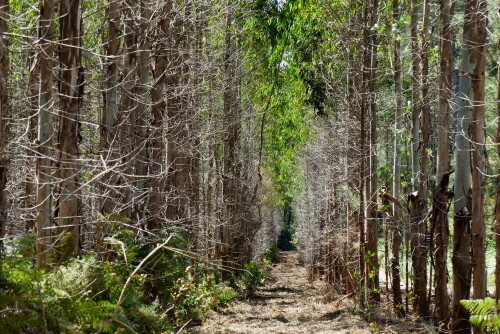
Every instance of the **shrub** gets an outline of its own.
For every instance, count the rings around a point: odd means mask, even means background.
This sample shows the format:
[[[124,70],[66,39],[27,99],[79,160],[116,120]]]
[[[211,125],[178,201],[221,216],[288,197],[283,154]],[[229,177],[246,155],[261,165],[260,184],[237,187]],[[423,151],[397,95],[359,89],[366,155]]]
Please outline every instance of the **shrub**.
[[[208,310],[223,307],[239,296],[233,288],[220,282],[218,270],[196,263],[182,252],[189,246],[181,237],[170,240],[168,249],[159,249],[153,254],[153,242],[145,239],[135,240],[130,231],[123,231],[108,240],[111,246],[113,261],[103,262],[92,252],[79,259],[72,259],[48,271],[35,270],[33,260],[35,256],[33,248],[34,236],[29,235],[10,245],[8,255],[2,266],[0,309],[0,331],[13,332],[92,333],[99,331],[105,333],[129,332],[150,333],[165,333],[189,321],[200,322]],[[254,284],[250,278],[245,276],[248,286]],[[126,290],[124,285],[130,277]],[[248,267],[253,273],[257,270]],[[148,261],[142,261],[149,255]]]

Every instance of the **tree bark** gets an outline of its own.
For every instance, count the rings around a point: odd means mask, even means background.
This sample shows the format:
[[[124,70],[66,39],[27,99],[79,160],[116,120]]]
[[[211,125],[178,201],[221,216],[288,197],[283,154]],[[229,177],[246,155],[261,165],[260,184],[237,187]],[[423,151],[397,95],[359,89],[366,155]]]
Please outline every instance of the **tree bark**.
[[[9,87],[9,38],[7,38],[9,14],[9,0],[0,0],[0,258],[5,255],[4,243],[3,241],[6,234],[7,216],[8,205],[6,188],[7,182],[8,164],[9,160],[8,155],[8,142],[10,134],[10,126],[9,122],[10,114]],[[0,276],[2,269],[2,261],[0,260]]]
[[[146,184],[148,168],[148,116],[150,101],[149,89],[150,81],[150,53],[151,43],[149,39],[150,33],[149,23],[151,20],[151,12],[150,8],[152,4],[149,0],[140,0],[140,15],[138,27],[140,37],[137,61],[137,83],[135,89],[135,97],[137,104],[132,112],[131,127],[133,135],[134,178],[133,213],[133,217],[140,226],[146,226],[144,218],[147,210],[147,193]]]
[[[224,127],[225,131],[224,136],[223,169],[222,181],[223,185],[224,209],[223,214],[224,218],[223,233],[223,247],[222,262],[225,267],[237,269],[241,266],[241,257],[240,245],[237,241],[241,232],[239,226],[240,219],[239,217],[240,211],[238,186],[239,178],[237,167],[237,153],[240,129],[239,108],[237,89],[238,80],[236,77],[236,55],[233,37],[234,22],[235,18],[234,8],[229,4],[227,8],[226,17],[225,47],[224,66]]]
[[[153,74],[154,81],[151,90],[151,98],[152,102],[151,113],[151,164],[150,168],[151,180],[151,195],[149,204],[151,212],[148,224],[148,230],[159,230],[164,217],[163,201],[163,197],[166,179],[165,180],[166,172],[164,165],[165,146],[164,142],[163,127],[167,106],[165,100],[165,86],[167,66],[168,60],[163,50],[167,48],[171,39],[170,33],[171,15],[172,5],[171,1],[165,1],[162,10],[157,29],[158,31],[158,49],[154,51],[155,55],[155,62]]]
[[[486,158],[485,141],[485,76],[487,13],[487,0],[475,0],[473,5],[474,11],[472,16],[473,24],[473,31],[472,48],[470,58],[473,65],[472,77],[473,103],[473,110],[471,130],[472,146],[472,221],[471,229],[472,249],[473,283],[473,299],[482,299],[486,297],[487,289],[486,266],[486,230],[484,216],[484,210],[485,162]]]
[[[37,140],[38,144],[37,155],[37,192],[36,199],[37,215],[36,219],[37,235],[36,252],[37,250],[37,268],[43,268],[47,266],[48,250],[51,241],[49,228],[52,224],[51,189],[51,166],[50,151],[52,136],[51,113],[54,103],[52,95],[53,71],[53,44],[51,39],[54,39],[55,27],[54,11],[55,5],[54,0],[41,0],[39,28],[40,48],[40,87],[38,109],[38,136]]]
[[[378,0],[371,0],[369,8],[371,9],[367,12],[366,23],[369,25],[365,27],[366,40],[365,49],[365,68],[364,68],[366,79],[366,106],[369,111],[370,121],[369,150],[369,174],[367,196],[366,248],[367,256],[366,276],[367,287],[369,291],[370,299],[374,302],[380,302],[379,281],[378,240],[378,231],[377,184],[377,155],[376,151],[377,129],[376,77],[377,73],[377,43],[376,34],[373,28],[377,22],[378,16]]]
[[[63,236],[71,234],[71,241],[65,241],[61,248],[62,258],[66,258],[78,254],[80,249],[80,228],[79,224],[80,216],[79,166],[78,157],[79,115],[81,92],[83,85],[81,64],[81,53],[80,49],[81,39],[81,17],[79,0],[62,0],[60,11],[60,40],[62,44],[60,54],[61,71],[59,85],[61,110],[60,111],[57,149],[59,153],[58,167],[59,189],[59,196],[56,210],[58,214],[56,220]]]
[[[497,189],[495,211],[495,241],[496,257],[495,280],[496,293],[495,291],[497,302],[500,298],[500,174],[497,178]],[[498,158],[500,159],[500,59],[497,63],[497,104],[497,131],[496,135],[497,151]]]
[[[441,0],[440,5],[441,34],[440,41],[440,65],[439,90],[438,131],[437,167],[436,176],[438,184],[436,194],[433,201],[432,216],[432,225],[436,234],[435,257],[435,320],[440,332],[444,332],[448,329],[448,325],[450,318],[450,307],[448,289],[448,280],[447,259],[449,238],[448,211],[448,197],[443,196],[447,191],[447,181],[444,189],[441,186],[449,169],[449,140],[451,107],[453,94],[452,89],[452,76],[453,68],[452,45],[452,30],[451,21],[454,12],[455,0]],[[438,193],[442,195],[437,197]]]
[[[98,253],[104,253],[104,237],[108,231],[108,223],[111,214],[113,214],[116,206],[114,202],[115,192],[113,188],[117,180],[117,176],[118,172],[115,167],[119,155],[117,146],[119,141],[117,137],[118,117],[118,71],[119,67],[118,62],[120,42],[120,25],[121,7],[119,1],[110,1],[107,11],[108,40],[106,46],[106,72],[104,80],[104,85],[105,91],[103,95],[104,100],[100,123],[100,140],[101,158],[106,164],[105,168],[111,168],[111,170],[103,175],[101,186],[102,198],[100,211],[104,219],[100,219],[96,228],[96,246]]]
[[[427,299],[427,264],[426,225],[427,213],[426,207],[427,185],[427,168],[428,160],[427,147],[429,139],[429,110],[427,89],[428,55],[429,3],[424,0],[423,26],[421,46],[418,40],[418,32],[419,0],[412,0],[411,27],[412,55],[412,152],[412,164],[413,186],[414,192],[410,195],[411,211],[410,211],[412,263],[414,275],[415,311],[420,316],[427,316],[429,312],[429,307]],[[422,60],[422,71],[420,67],[420,60]],[[422,142],[420,142],[420,131],[422,135]]]
[[[454,191],[455,205],[453,258],[452,256],[453,270],[452,324],[451,322],[451,330],[457,333],[470,333],[469,313],[460,305],[460,300],[468,299],[470,295],[471,275],[470,239],[471,177],[469,130],[469,124],[471,116],[472,83],[471,78],[473,67],[470,61],[473,23],[472,25],[472,17],[474,10],[474,1],[466,1],[465,8],[462,50],[460,70],[460,78],[458,102],[458,108],[456,115],[457,131],[455,141],[455,178]]]
[[[395,120],[394,152],[393,179],[393,197],[398,201],[400,197],[401,177],[401,140],[403,124],[402,113],[403,108],[402,101],[402,85],[401,76],[402,72],[401,57],[401,43],[397,36],[394,42],[394,74],[396,101]],[[404,316],[404,310],[401,290],[400,263],[399,253],[402,240],[401,217],[401,213],[400,206],[394,203],[393,208],[392,254],[391,265],[392,279],[393,305],[396,312],[399,316]],[[400,18],[400,7],[399,0],[393,0],[393,19],[396,25]]]

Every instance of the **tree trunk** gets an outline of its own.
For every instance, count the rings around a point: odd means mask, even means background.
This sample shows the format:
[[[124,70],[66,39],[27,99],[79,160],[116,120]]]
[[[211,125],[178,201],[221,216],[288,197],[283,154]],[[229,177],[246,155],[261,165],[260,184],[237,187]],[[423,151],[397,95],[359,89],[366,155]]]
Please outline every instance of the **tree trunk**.
[[[453,95],[452,90],[452,76],[453,68],[452,45],[452,31],[451,20],[453,16],[455,0],[441,0],[440,5],[441,35],[440,40],[440,66],[439,89],[438,134],[437,165],[436,177],[438,186],[437,191],[442,194],[447,193],[447,188],[442,189],[440,185],[442,184],[444,176],[448,173],[449,167],[449,144],[450,120],[452,100]],[[449,238],[448,211],[448,197],[437,197],[437,192],[433,200],[432,217],[433,221],[432,225],[436,234],[435,263],[435,320],[440,332],[448,331],[448,325],[450,317],[450,312],[448,288],[448,280],[447,259]]]
[[[133,217],[140,226],[145,226],[144,216],[147,210],[147,194],[146,183],[148,167],[148,114],[150,102],[149,98],[150,72],[150,52],[151,44],[149,39],[150,33],[149,23],[151,20],[151,12],[150,8],[152,4],[149,0],[140,0],[140,21],[138,26],[140,39],[139,46],[137,64],[137,83],[135,89],[135,97],[137,104],[132,113],[131,126],[133,133],[134,179]]]
[[[54,103],[52,95],[53,71],[53,42],[50,40],[54,38],[55,28],[54,10],[55,6],[54,0],[42,0],[40,9],[39,34],[41,50],[40,51],[40,87],[38,109],[38,136],[37,140],[38,144],[37,165],[37,192],[36,199],[37,215],[36,219],[37,235],[36,252],[37,250],[37,268],[43,268],[47,266],[48,250],[51,241],[49,228],[52,224],[51,189],[51,170],[50,149],[52,138],[51,113]]]
[[[496,258],[495,281],[496,292],[495,293],[497,301],[500,299],[500,174],[497,178],[497,189],[495,211],[495,240]],[[498,158],[500,159],[500,145],[497,144],[500,143],[500,59],[497,63],[497,79],[498,83],[497,92],[497,131],[496,135],[497,151]]]
[[[173,23],[170,43],[170,50],[168,53],[168,62],[169,66],[166,81],[167,113],[168,120],[167,125],[167,164],[168,168],[167,183],[167,191],[168,195],[167,206],[167,219],[180,227],[181,226],[187,231],[189,228],[188,224],[189,204],[188,192],[189,186],[189,162],[188,113],[183,111],[182,98],[182,69],[181,56],[182,39],[181,32],[183,27],[183,23],[181,18],[177,16]]]
[[[466,1],[463,36],[458,103],[456,115],[457,131],[455,141],[455,178],[454,191],[455,205],[453,258],[452,256],[453,270],[453,283],[452,316],[451,330],[457,333],[470,333],[469,313],[460,305],[460,300],[468,299],[470,295],[471,273],[470,240],[470,210],[471,172],[470,157],[469,126],[471,115],[472,84],[471,77],[473,67],[470,61],[472,34],[472,17],[474,10],[474,1]]]
[[[172,5],[171,1],[165,1],[157,29],[159,37],[158,46],[158,50],[155,50],[155,62],[153,74],[154,81],[151,90],[151,98],[152,102],[151,113],[152,120],[151,121],[151,164],[150,168],[151,182],[151,189],[152,193],[150,198],[149,205],[151,212],[148,224],[148,230],[158,230],[162,227],[161,223],[164,217],[163,198],[166,171],[164,165],[165,146],[164,141],[163,129],[166,107],[165,96],[165,84],[168,59],[163,52],[171,38],[170,33],[171,13]]]
[[[366,271],[367,275],[366,280],[371,300],[375,302],[380,302],[379,283],[378,241],[378,231],[377,184],[377,155],[376,151],[377,129],[377,106],[376,102],[377,58],[377,44],[376,33],[372,28],[377,23],[378,15],[378,0],[372,0],[370,5],[366,20],[369,26],[365,27],[366,40],[365,49],[365,67],[364,71],[367,76],[366,106],[370,113],[369,159],[370,168],[369,171],[369,186],[367,190],[367,221],[366,240],[367,264]]]
[[[8,164],[9,160],[7,147],[10,134],[9,118],[10,114],[9,89],[9,40],[6,34],[8,32],[9,4],[9,0],[0,0],[0,259],[5,255],[4,243],[3,240],[6,234],[7,214],[7,210],[8,206],[6,188],[7,182]],[[0,276],[2,271],[2,261],[0,261]]]
[[[472,246],[473,284],[473,299],[485,299],[487,291],[486,264],[486,230],[484,216],[484,207],[485,165],[486,155],[485,144],[485,68],[486,56],[487,0],[475,0],[473,5],[474,11],[472,16],[473,22],[473,40],[470,58],[473,65],[472,79],[473,99],[473,111],[471,128],[472,148],[472,222],[471,230]]]
[[[428,45],[429,7],[428,1],[424,0],[424,7],[422,37],[422,43],[419,47],[417,28],[419,12],[419,0],[412,0],[411,27],[412,53],[412,102],[413,106],[412,113],[412,168],[414,193],[410,195],[411,211],[410,215],[411,223],[411,237],[412,263],[414,275],[415,309],[419,316],[428,316],[429,308],[427,297],[427,266],[426,223],[427,213],[426,207],[427,185],[427,166],[428,160],[427,147],[429,139],[429,109],[427,89],[428,55],[427,56]],[[420,60],[422,60],[422,71],[420,77]],[[422,142],[420,142],[420,131],[422,135]]]
[[[100,123],[100,146],[102,159],[106,164],[106,168],[116,168],[117,160],[119,155],[117,151],[118,138],[117,137],[118,115],[118,59],[120,43],[120,21],[121,11],[120,2],[116,1],[110,1],[107,12],[108,37],[108,41],[106,45],[106,72],[104,80],[104,87],[105,87],[103,108]],[[98,222],[96,230],[96,246],[98,253],[104,252],[104,236],[108,233],[108,228],[107,224],[111,214],[114,213],[115,208],[113,187],[117,179],[118,170],[111,170],[103,175],[101,190],[103,198],[102,198],[100,211],[104,219]]]
[[[239,107],[237,89],[238,80],[236,77],[236,55],[233,37],[234,22],[235,18],[234,8],[229,4],[227,8],[226,17],[226,25],[224,67],[225,72],[224,76],[224,128],[226,132],[224,134],[223,173],[222,177],[223,185],[224,209],[223,220],[223,255],[222,257],[223,265],[230,268],[239,268],[241,263],[240,254],[240,249],[241,245],[236,242],[241,232],[239,225],[240,221],[239,214],[239,196],[238,187],[239,177],[237,169],[237,147],[239,140],[240,127],[239,112]]]
[[[395,120],[394,152],[393,181],[393,197],[398,201],[400,197],[401,177],[401,156],[400,152],[401,148],[402,125],[402,85],[401,76],[402,72],[401,57],[401,44],[399,38],[396,38],[394,42],[394,74],[396,101]],[[399,316],[404,316],[404,311],[401,291],[400,264],[400,259],[399,255],[402,238],[401,219],[401,209],[395,202],[393,205],[393,220],[392,243],[392,257],[391,262],[393,302],[394,309]],[[399,0],[393,0],[393,16],[394,22],[398,22],[400,18]]]
[[[60,180],[58,201],[56,210],[58,214],[56,220],[61,229],[63,236],[71,234],[70,241],[64,241],[61,250],[63,259],[78,254],[80,249],[80,228],[79,224],[80,214],[78,145],[79,129],[79,114],[81,94],[83,83],[80,63],[81,59],[80,45],[81,23],[80,0],[62,0],[60,11],[60,39],[62,44],[60,54],[61,71],[59,84],[61,108],[59,118],[59,127],[57,148],[59,152],[58,171],[58,176]]]

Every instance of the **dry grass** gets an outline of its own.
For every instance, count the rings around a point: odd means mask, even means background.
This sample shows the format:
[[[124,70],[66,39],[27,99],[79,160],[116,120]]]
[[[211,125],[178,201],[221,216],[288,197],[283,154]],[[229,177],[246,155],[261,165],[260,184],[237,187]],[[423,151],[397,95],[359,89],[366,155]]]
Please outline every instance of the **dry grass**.
[[[322,281],[308,282],[306,269],[298,263],[298,254],[292,252],[283,254],[283,261],[274,267],[271,274],[272,278],[265,287],[259,290],[254,298],[235,304],[219,313],[211,314],[203,325],[187,329],[187,333],[198,334],[227,334],[246,333],[250,334],[279,333],[287,334],[330,333],[347,333],[351,334],[364,333],[432,333],[421,324],[410,321],[399,320],[389,315],[385,316],[381,311],[374,313],[371,321],[353,313],[354,306],[352,300],[344,299],[338,302],[343,296],[333,297]]]

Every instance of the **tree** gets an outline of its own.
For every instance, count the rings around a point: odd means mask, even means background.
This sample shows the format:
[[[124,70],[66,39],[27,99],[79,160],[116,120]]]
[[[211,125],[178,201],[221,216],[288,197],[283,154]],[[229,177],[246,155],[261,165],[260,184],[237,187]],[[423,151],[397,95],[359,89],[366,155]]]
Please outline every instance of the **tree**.
[[[9,161],[7,149],[10,131],[9,130],[10,107],[9,96],[9,40],[6,34],[8,32],[9,0],[1,0],[0,3],[0,257],[4,256],[4,248],[3,239],[6,235],[7,211],[8,207],[6,187],[7,185],[8,161]],[[0,274],[2,269],[0,263]]]
[[[426,224],[427,214],[426,209],[428,157],[427,148],[429,140],[429,112],[427,80],[428,64],[429,2],[425,0],[423,4],[423,17],[422,40],[419,44],[417,28],[420,9],[419,0],[411,0],[411,27],[412,61],[412,145],[411,151],[412,155],[412,170],[413,192],[409,197],[411,209],[410,216],[410,224],[412,259],[412,264],[414,277],[415,309],[418,315],[427,317],[429,310],[427,295],[427,254],[426,235],[427,229]],[[423,136],[420,141],[420,132]]]
[[[151,193],[149,203],[151,211],[148,224],[148,228],[153,231],[161,229],[161,224],[164,210],[162,208],[164,204],[162,197],[165,185],[164,156],[163,126],[166,112],[166,105],[164,96],[165,92],[165,84],[167,73],[167,68],[168,58],[163,52],[167,47],[170,40],[172,7],[171,1],[165,1],[161,8],[156,29],[156,35],[157,39],[155,44],[158,48],[153,50],[154,58],[153,83],[150,93],[151,95],[151,144],[151,161],[150,172],[151,178],[150,189]]]
[[[120,35],[120,23],[121,11],[120,2],[116,1],[110,1],[107,8],[107,42],[105,48],[106,52],[105,61],[105,76],[103,80],[105,89],[103,96],[103,104],[100,117],[100,147],[102,159],[111,170],[106,172],[103,176],[101,184],[102,200],[100,210],[102,217],[97,224],[96,229],[96,246],[99,253],[104,252],[104,237],[108,229],[106,225],[106,221],[113,212],[116,206],[114,202],[114,192],[113,185],[117,180],[118,143],[118,121],[119,117],[118,110],[118,82]]]
[[[58,198],[56,206],[57,215],[56,221],[61,228],[61,236],[70,236],[70,241],[64,241],[61,250],[63,258],[78,254],[80,250],[80,215],[79,164],[78,140],[79,134],[79,113],[84,84],[81,63],[81,9],[79,0],[62,0],[60,10],[60,38],[61,46],[59,55],[61,67],[59,83],[60,105],[57,148],[59,155],[57,174],[60,181],[58,188]]]
[[[398,201],[400,197],[401,177],[401,140],[403,127],[402,110],[402,80],[401,76],[402,72],[401,57],[401,43],[398,35],[394,42],[394,74],[396,101],[395,116],[394,156],[393,175],[393,197]],[[400,271],[400,261],[399,256],[402,239],[401,218],[402,218],[399,203],[393,203],[393,221],[392,244],[392,256],[391,263],[392,277],[393,305],[397,313],[402,316],[404,315],[404,310],[402,307],[402,297],[400,285],[401,284]],[[398,0],[393,0],[392,4],[393,8],[393,19],[396,26],[400,18],[400,5]]]
[[[379,286],[378,240],[378,219],[377,196],[378,192],[377,185],[377,154],[376,150],[377,142],[377,110],[376,91],[377,87],[376,83],[377,77],[377,41],[376,34],[373,28],[377,23],[378,19],[378,0],[373,0],[365,4],[365,18],[363,34],[364,44],[364,57],[363,78],[364,90],[365,94],[363,104],[364,111],[369,115],[369,152],[368,156],[369,166],[369,171],[367,185],[367,202],[366,233],[366,259],[367,263],[366,270],[366,277],[367,287],[370,292],[370,298],[374,301],[380,301]]]
[[[472,122],[471,126],[472,154],[472,209],[471,216],[472,220],[471,231],[472,246],[473,298],[478,299],[486,298],[486,289],[487,285],[486,270],[486,230],[484,214],[484,193],[485,179],[484,175],[486,163],[485,134],[485,68],[486,56],[487,0],[470,1],[473,11],[471,17],[471,52],[469,60],[472,67],[472,71],[471,75],[473,98],[472,103]]]
[[[53,41],[55,30],[54,7],[54,0],[41,0],[40,5],[39,33],[40,45],[40,86],[38,108],[37,168],[37,190],[36,199],[37,215],[36,219],[37,237],[36,249],[37,251],[37,268],[43,268],[47,265],[48,251],[47,246],[51,244],[50,231],[47,229],[52,225],[51,172],[51,159],[50,159],[52,139],[52,120],[51,113],[54,103],[52,94],[53,72]]]
[[[440,195],[434,197],[432,211],[432,223],[433,229],[436,235],[435,266],[435,317],[436,321],[440,326],[441,330],[446,330],[450,316],[448,288],[448,277],[447,262],[449,231],[448,220],[448,200],[450,196],[447,191],[445,176],[449,173],[449,145],[450,121],[453,92],[452,87],[453,58],[452,55],[452,31],[451,20],[453,16],[455,1],[444,0],[440,2],[440,17],[441,25],[440,48],[439,104],[438,123],[438,138],[436,179],[438,186],[436,190]]]
[[[470,294],[471,272],[470,243],[470,213],[471,203],[470,199],[471,183],[471,176],[469,130],[469,124],[471,117],[471,110],[472,86],[471,75],[473,67],[470,61],[472,42],[472,30],[474,26],[472,19],[475,1],[466,1],[465,9],[462,51],[460,69],[460,79],[457,112],[456,113],[457,131],[455,139],[455,173],[454,194],[455,204],[453,254],[452,260],[453,266],[453,281],[452,318],[451,329],[459,333],[470,333],[470,325],[467,320],[469,316],[467,312],[460,303],[460,300],[468,299]]]

